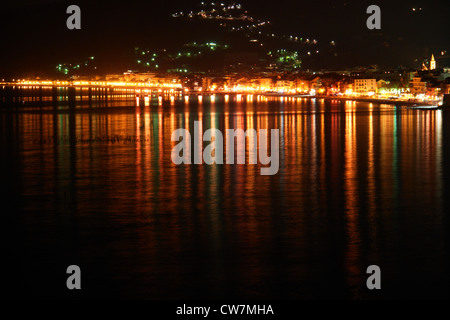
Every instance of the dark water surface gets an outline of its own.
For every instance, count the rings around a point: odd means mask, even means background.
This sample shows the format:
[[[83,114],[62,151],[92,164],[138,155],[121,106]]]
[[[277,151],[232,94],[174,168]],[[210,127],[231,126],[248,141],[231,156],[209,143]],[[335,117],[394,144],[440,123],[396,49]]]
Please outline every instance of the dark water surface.
[[[243,97],[217,95],[212,102],[209,96],[158,100],[156,96],[142,104],[118,98],[96,101],[28,101],[21,105],[3,103],[0,109],[2,194],[5,198],[2,209],[4,242],[3,264],[9,266],[12,296],[37,298],[143,298],[147,299],[250,298],[300,299],[307,298],[449,298],[450,246],[450,111],[416,110],[402,106],[310,99]],[[202,121],[202,129],[280,129],[280,170],[275,176],[260,176],[260,165],[174,165],[171,159],[171,134],[175,129],[186,128],[193,132],[194,121]],[[66,267],[72,264],[80,265],[82,272],[82,290],[75,292],[66,289]],[[383,288],[377,292],[366,289],[366,268],[373,263],[381,267]]]

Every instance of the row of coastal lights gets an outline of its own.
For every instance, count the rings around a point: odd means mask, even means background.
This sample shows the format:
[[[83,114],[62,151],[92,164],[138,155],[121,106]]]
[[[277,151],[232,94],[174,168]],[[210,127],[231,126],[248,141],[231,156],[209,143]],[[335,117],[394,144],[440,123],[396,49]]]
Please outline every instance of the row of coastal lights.
[[[71,82],[67,81],[38,81],[18,80],[16,83],[19,85],[64,85],[87,86],[107,86],[130,87],[157,87],[178,88],[182,88],[182,85],[179,83],[165,83],[145,82],[147,83],[139,82],[140,83],[132,82],[114,82],[92,81],[75,81]]]

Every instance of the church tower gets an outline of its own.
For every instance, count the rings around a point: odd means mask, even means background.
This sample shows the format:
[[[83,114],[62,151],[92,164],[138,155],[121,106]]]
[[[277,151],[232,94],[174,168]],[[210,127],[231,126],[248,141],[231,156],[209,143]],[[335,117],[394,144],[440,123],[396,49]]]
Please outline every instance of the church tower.
[[[431,58],[430,65],[430,70],[435,70],[436,68],[436,63],[433,53]]]

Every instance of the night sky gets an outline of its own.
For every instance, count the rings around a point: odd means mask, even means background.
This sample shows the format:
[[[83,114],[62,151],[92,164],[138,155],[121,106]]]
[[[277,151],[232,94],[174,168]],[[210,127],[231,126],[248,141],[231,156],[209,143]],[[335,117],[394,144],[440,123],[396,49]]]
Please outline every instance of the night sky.
[[[42,75],[51,74],[58,62],[75,60],[94,55],[99,66],[99,73],[122,73],[129,65],[129,57],[136,45],[163,47],[192,36],[184,33],[187,29],[182,28],[179,21],[171,17],[172,13],[183,10],[196,9],[201,1],[139,1],[133,0],[123,1],[111,0],[105,1],[9,0],[2,0],[0,5],[1,43],[0,78]],[[311,36],[322,43],[328,43],[332,40],[336,41],[337,56],[333,59],[313,59],[304,61],[305,68],[320,68],[336,69],[377,64],[382,67],[419,67],[423,58],[433,53],[444,62],[445,57],[438,57],[441,51],[450,50],[450,21],[448,17],[450,6],[449,0],[413,1],[334,1],[326,0],[304,1],[281,0],[273,1],[239,1],[253,16],[271,21],[273,26],[282,32]],[[382,13],[382,29],[373,31],[366,29],[366,7],[371,4],[380,5]],[[68,30],[66,26],[66,7],[72,4],[80,5],[82,15],[82,30]],[[414,12],[411,8],[423,8]]]

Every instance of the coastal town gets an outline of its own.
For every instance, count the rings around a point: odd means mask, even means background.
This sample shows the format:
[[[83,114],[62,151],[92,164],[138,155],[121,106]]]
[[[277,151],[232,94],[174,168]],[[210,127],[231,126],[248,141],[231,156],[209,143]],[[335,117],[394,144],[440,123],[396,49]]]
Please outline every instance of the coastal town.
[[[165,92],[169,90],[187,94],[210,94],[231,93],[277,95],[290,95],[323,96],[346,99],[365,99],[387,101],[396,101],[437,105],[442,103],[444,95],[450,94],[450,66],[438,66],[433,54],[429,61],[424,61],[421,71],[407,68],[385,70],[373,65],[369,68],[356,68],[352,70],[336,71],[307,71],[294,73],[290,72],[275,72],[265,71],[249,73],[234,73],[230,72],[225,74],[213,73],[175,73],[141,72],[130,70],[121,74],[110,74],[103,76],[80,76],[74,75],[65,80],[17,79],[7,82],[3,79],[2,85],[33,86],[90,86],[116,88],[134,88],[137,94]]]
[[[369,68],[357,68],[352,70],[336,71],[308,71],[296,73],[262,72],[245,75],[241,73],[215,74],[198,74],[180,75],[149,73],[141,73],[130,71],[126,72],[122,75],[107,75],[104,80],[108,82],[114,81],[123,82],[147,83],[158,86],[176,84],[187,92],[196,93],[242,93],[325,96],[361,98],[408,101],[430,103],[436,103],[442,101],[443,96],[450,93],[450,67],[438,67],[433,54],[429,61],[424,61],[421,70],[408,69],[386,70],[373,66]]]

